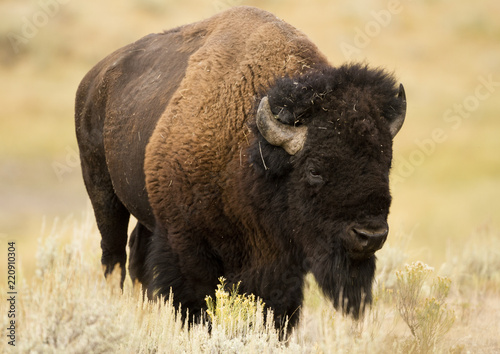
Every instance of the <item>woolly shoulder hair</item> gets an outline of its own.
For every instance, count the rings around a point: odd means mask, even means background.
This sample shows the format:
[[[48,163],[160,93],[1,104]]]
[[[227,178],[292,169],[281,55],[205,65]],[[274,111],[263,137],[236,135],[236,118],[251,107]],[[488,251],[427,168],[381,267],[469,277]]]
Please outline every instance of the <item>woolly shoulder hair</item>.
[[[400,113],[400,104],[397,98],[399,91],[399,86],[393,74],[381,68],[371,68],[364,64],[354,63],[356,64],[346,64],[339,67],[324,66],[316,70],[311,70],[302,75],[293,77],[287,76],[277,79],[274,84],[267,93],[273,112],[277,114],[287,111],[291,117],[280,117],[283,122],[289,124],[307,124],[306,120],[301,122],[300,117],[313,114],[321,110],[335,109],[339,101],[356,91],[361,92],[369,91],[372,98],[377,101],[379,106],[383,110],[382,115],[390,119]]]

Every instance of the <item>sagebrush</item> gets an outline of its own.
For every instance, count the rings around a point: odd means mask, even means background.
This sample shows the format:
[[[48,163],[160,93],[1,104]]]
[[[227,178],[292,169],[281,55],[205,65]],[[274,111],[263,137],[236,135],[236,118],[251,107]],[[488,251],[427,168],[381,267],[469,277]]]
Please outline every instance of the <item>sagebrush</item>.
[[[108,353],[112,352],[163,353],[181,352],[194,353],[240,353],[251,352],[278,353],[283,352],[300,353],[347,352],[351,353],[380,352],[465,352],[469,351],[492,352],[500,349],[499,340],[495,339],[500,327],[495,318],[500,312],[498,306],[500,285],[492,275],[500,270],[490,269],[477,275],[488,274],[488,286],[479,293],[469,289],[470,297],[463,296],[463,276],[452,273],[440,278],[426,265],[420,262],[404,266],[403,250],[394,253],[394,245],[380,252],[380,269],[374,291],[374,302],[361,319],[356,321],[335,311],[330,302],[325,299],[311,276],[307,277],[305,296],[301,319],[297,327],[280,339],[280,334],[266,318],[272,318],[264,303],[251,294],[239,294],[237,286],[227,289],[223,278],[217,289],[215,299],[207,298],[209,320],[189,327],[183,324],[176,308],[172,305],[174,293],[161,301],[151,302],[144,298],[140,285],[133,286],[128,279],[122,292],[119,287],[118,270],[105,281],[100,264],[99,236],[88,215],[83,222],[59,222],[39,240],[37,260],[37,272],[33,278],[22,281],[18,289],[19,298],[16,315],[17,341],[15,349],[8,345],[6,340],[0,341],[0,351],[28,353]],[[1,313],[7,313],[6,304],[1,303]],[[454,288],[454,278],[461,285],[461,289]],[[7,316],[3,316],[3,328],[7,328]],[[472,327],[475,331],[467,336],[463,335],[464,331],[470,331]]]

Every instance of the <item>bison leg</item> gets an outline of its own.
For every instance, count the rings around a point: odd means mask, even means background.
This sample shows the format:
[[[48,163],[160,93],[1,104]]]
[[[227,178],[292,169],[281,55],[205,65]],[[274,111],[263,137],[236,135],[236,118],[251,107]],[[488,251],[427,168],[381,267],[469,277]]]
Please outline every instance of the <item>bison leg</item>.
[[[121,286],[123,287],[126,271],[126,250],[128,225],[130,213],[121,202],[114,192],[113,186],[104,159],[92,158],[93,157],[82,153],[81,158],[83,178],[93,207],[98,228],[101,234],[101,243],[102,255],[101,262],[104,268],[104,272],[105,276],[110,275],[117,265],[121,268]]]
[[[140,223],[138,222],[130,236],[129,243],[130,252],[129,259],[129,274],[134,285],[138,281],[143,285],[143,289],[147,289],[146,272],[145,265],[149,244],[152,234],[150,230]]]
[[[116,266],[120,266],[121,276],[120,285],[123,287],[126,271],[126,254],[127,232],[129,217],[130,215],[128,211],[119,201],[116,196],[112,196],[106,205],[95,205],[99,203],[93,203],[97,224],[101,234],[101,245],[102,253],[101,262],[104,267],[104,272],[105,276],[111,274]]]
[[[300,318],[300,310],[303,300],[303,293],[305,273],[304,269],[297,265],[301,262],[295,261],[291,263],[278,259],[276,263],[269,263],[268,265],[256,267],[250,265],[238,273],[228,276],[229,285],[238,283],[241,280],[240,293],[252,293],[257,295],[264,301],[266,308],[273,309],[275,327],[279,332],[281,339],[285,339],[285,333],[289,334]]]
[[[172,247],[171,239],[175,239],[157,225],[151,241],[146,263],[149,280],[148,297],[153,298],[161,295],[167,299],[172,289],[175,307],[181,305],[183,321],[188,310],[191,317],[189,321],[198,321],[205,313],[206,306],[205,298],[208,294],[214,297],[218,279],[222,272],[222,265],[214,257],[208,246],[203,244],[202,237],[195,237],[191,238],[189,233],[180,236],[184,241],[184,245],[181,249]],[[198,240],[192,243],[188,240]]]

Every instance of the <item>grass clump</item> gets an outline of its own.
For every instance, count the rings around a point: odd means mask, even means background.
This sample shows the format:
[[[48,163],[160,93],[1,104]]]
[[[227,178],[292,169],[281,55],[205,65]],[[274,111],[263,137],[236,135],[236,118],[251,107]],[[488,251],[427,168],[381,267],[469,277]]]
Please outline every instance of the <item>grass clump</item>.
[[[253,327],[257,326],[263,322],[263,316],[264,304],[262,300],[255,297],[255,295],[239,294],[239,287],[241,282],[232,285],[230,292],[226,288],[226,279],[220,276],[215,295],[215,300],[210,295],[205,298],[207,305],[207,311],[213,327],[221,326],[229,335],[235,336],[246,333],[249,327]],[[240,328],[239,324],[245,324],[244,328]]]
[[[263,350],[270,347],[280,348],[285,344],[279,341],[278,331],[274,328],[273,313],[269,310],[265,310],[265,306],[264,302],[253,294],[239,294],[240,281],[232,286],[229,290],[225,278],[220,276],[215,295],[215,299],[208,295],[205,299],[207,306],[207,313],[209,317],[212,330],[212,344],[214,344],[210,351],[220,351],[224,352],[239,349],[248,349],[248,345],[252,346],[256,351],[259,348]]]
[[[449,293],[451,283],[450,279],[442,277],[433,277],[430,287],[428,287],[428,280],[432,276],[434,269],[419,261],[406,265],[404,270],[396,273],[397,280],[396,283],[396,305],[399,313],[410,330],[415,342],[409,349],[415,349],[419,352],[425,353],[433,351],[436,345],[451,328],[455,320],[454,310],[449,309],[445,301]]]

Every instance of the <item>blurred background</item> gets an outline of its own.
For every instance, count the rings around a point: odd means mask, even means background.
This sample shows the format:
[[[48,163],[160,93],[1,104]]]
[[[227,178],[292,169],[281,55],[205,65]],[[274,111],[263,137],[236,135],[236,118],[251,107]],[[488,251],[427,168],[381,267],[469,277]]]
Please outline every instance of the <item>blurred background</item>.
[[[81,79],[98,61],[113,51],[148,34],[203,19],[232,6],[251,5],[270,11],[307,34],[335,65],[350,61],[361,61],[393,71],[405,86],[408,102],[407,121],[394,141],[394,157],[391,185],[393,197],[390,219],[391,232],[388,243],[403,243],[411,256],[434,265],[482,237],[500,237],[500,56],[500,2],[493,0],[476,1],[426,0],[278,1],[208,0],[204,1],[142,0],[34,0],[1,0],[0,5],[0,240],[2,244],[15,239],[26,277],[33,271],[38,238],[44,221],[50,226],[56,219],[81,218],[89,204],[81,176],[74,130],[73,110],[75,92]]]

